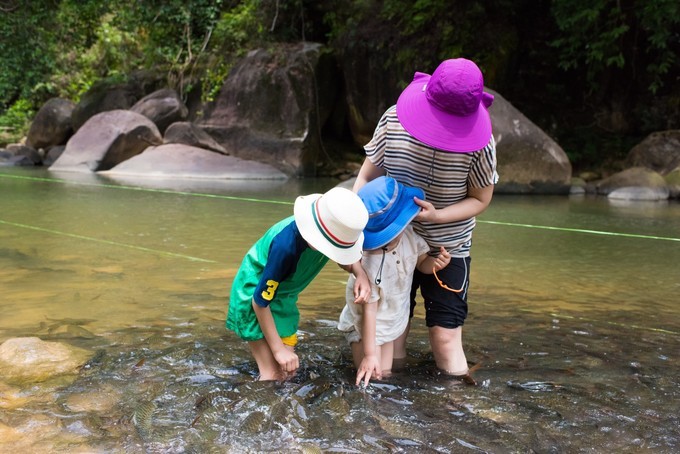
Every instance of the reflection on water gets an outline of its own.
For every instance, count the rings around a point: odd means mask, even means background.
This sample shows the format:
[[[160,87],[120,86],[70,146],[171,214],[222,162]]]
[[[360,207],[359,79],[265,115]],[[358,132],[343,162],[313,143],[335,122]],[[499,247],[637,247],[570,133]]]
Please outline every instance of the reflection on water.
[[[4,450],[22,452],[516,452],[632,451],[677,452],[680,442],[678,358],[680,339],[677,262],[680,246],[680,207],[676,204],[612,205],[601,199],[549,197],[496,197],[489,211],[481,217],[474,238],[470,316],[464,333],[469,361],[480,364],[476,376],[480,386],[468,387],[439,376],[433,368],[421,308],[416,315],[406,369],[365,389],[354,388],[349,349],[334,326],[343,304],[345,273],[330,263],[301,297],[301,371],[294,380],[279,385],[252,382],[256,369],[246,346],[223,328],[229,285],[246,249],[274,222],[290,214],[296,194],[326,191],[334,182],[324,180],[276,182],[253,187],[217,182],[116,181],[88,175],[12,170],[1,174],[0,246],[1,288],[0,340],[31,335],[88,349],[93,357],[78,373],[34,384],[0,377],[0,443]]]

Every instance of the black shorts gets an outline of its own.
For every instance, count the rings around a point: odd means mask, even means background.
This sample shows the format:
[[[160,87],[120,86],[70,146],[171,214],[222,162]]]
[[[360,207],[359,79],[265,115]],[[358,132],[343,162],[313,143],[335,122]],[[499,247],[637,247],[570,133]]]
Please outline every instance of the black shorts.
[[[456,328],[463,325],[468,313],[467,294],[469,283],[471,257],[452,258],[448,266],[437,273],[440,280],[448,287],[455,290],[463,289],[459,292],[453,292],[442,287],[433,274],[425,274],[415,270],[411,291],[411,302],[410,317],[413,318],[416,301],[416,295],[419,288],[424,301],[426,313],[426,327],[438,326],[446,328]]]

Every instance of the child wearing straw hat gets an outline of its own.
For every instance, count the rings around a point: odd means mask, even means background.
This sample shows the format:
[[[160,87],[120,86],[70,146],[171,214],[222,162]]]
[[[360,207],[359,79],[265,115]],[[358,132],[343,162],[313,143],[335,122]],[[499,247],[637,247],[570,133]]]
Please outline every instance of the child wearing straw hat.
[[[413,220],[413,229],[423,237],[434,252],[443,246],[452,256],[451,263],[438,274],[414,273],[411,300],[411,318],[416,302],[416,292],[419,288],[424,301],[431,348],[437,367],[445,373],[472,383],[462,343],[462,328],[468,312],[467,295],[470,272],[470,250],[476,217],[488,207],[497,181],[495,145],[489,111],[494,96],[484,91],[483,75],[475,63],[462,57],[441,62],[432,75],[416,72],[413,80],[402,92],[396,104],[384,113],[375,130],[372,140],[365,146],[366,156],[353,188],[355,193],[368,182],[382,175],[389,175],[404,184],[423,188],[427,199],[415,199],[422,211]],[[406,357],[405,335],[394,344],[396,358]]]
[[[356,384],[368,384],[371,377],[380,379],[390,374],[392,369],[394,341],[405,332],[409,317],[411,282],[415,268],[430,274],[445,267],[450,261],[450,254],[442,247],[437,256],[428,256],[430,249],[424,239],[414,232],[409,224],[421,209],[413,199],[425,199],[422,189],[402,185],[393,178],[382,176],[362,186],[358,194],[369,212],[369,219],[364,231],[364,246],[362,264],[371,281],[371,291],[366,304],[356,304],[353,296],[354,276],[349,277],[346,292],[346,304],[339,318],[338,329],[344,332],[352,350],[354,364],[357,369]]]
[[[275,224],[252,246],[245,256],[232,284],[226,326],[247,342],[257,363],[260,380],[280,380],[292,375],[299,366],[299,359],[294,350],[297,340],[296,334],[300,316],[297,306],[298,295],[304,290],[330,259],[357,277],[352,290],[356,303],[365,303],[370,287],[367,276],[359,262],[363,243],[363,230],[368,220],[368,213],[361,199],[350,190],[336,187],[323,194],[314,194],[297,197],[294,206],[294,215]]]

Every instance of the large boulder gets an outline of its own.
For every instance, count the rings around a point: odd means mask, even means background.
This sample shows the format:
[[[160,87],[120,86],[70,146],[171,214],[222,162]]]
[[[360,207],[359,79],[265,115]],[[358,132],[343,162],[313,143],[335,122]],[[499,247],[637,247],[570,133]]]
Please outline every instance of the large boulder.
[[[24,338],[10,338],[0,345],[0,369],[2,370],[3,378],[10,381],[15,380],[39,382],[58,375],[76,373],[80,367],[91,357],[91,352],[77,347],[55,342],[46,342],[36,337],[28,337]]]
[[[572,171],[571,163],[563,149],[550,137],[494,90],[485,89],[494,95],[494,102],[489,110],[493,126],[493,132],[497,146],[498,172],[501,177],[495,191],[502,193],[542,193],[569,194]]]
[[[200,148],[215,151],[222,154],[229,155],[230,153],[222,146],[218,143],[205,131],[193,123],[189,122],[176,122],[169,126],[165,132],[164,137],[164,143],[176,143],[194,146]]]
[[[80,100],[76,105],[72,113],[72,121],[73,129],[76,131],[92,117],[102,112],[117,110],[126,110],[131,108],[144,94],[141,87],[134,83],[110,83],[106,81],[100,81],[92,86],[88,91],[81,96]]]
[[[162,135],[172,123],[185,120],[187,117],[188,111],[186,107],[175,90],[166,88],[154,92],[144,97],[131,107],[131,111],[139,113],[145,116],[155,123]]]
[[[256,160],[274,165],[288,174],[305,175],[314,175],[318,164],[322,159],[321,129],[331,112],[339,91],[337,72],[334,59],[317,43],[301,43],[294,45],[280,45],[269,48],[252,51],[232,69],[215,102],[207,107],[205,117],[198,124],[235,156]]]
[[[28,132],[26,140],[26,144],[35,149],[46,149],[52,146],[63,145],[73,133],[72,119],[71,118],[75,105],[72,101],[59,98],[52,98],[43,105],[34,117]]]
[[[605,195],[610,199],[627,200],[666,200],[669,196],[669,192],[666,181],[659,173],[644,167],[633,167],[617,173],[596,183],[595,186],[598,194]]]
[[[665,175],[680,166],[680,130],[670,130],[652,133],[641,142],[631,149],[626,159],[627,165],[632,167],[641,166],[651,169],[663,175]]]
[[[680,166],[672,171],[665,175],[664,179],[665,179],[667,186],[669,190],[669,197],[675,199],[680,198]]]
[[[387,52],[381,53],[375,53],[372,43],[357,40],[353,42],[351,46],[346,46],[341,49],[339,58],[345,86],[347,109],[347,122],[355,143],[360,146],[367,144],[371,139],[377,123],[385,111],[396,102],[400,93],[400,82],[393,72],[385,71],[388,59],[393,57]]]
[[[140,176],[170,178],[203,178],[226,179],[262,179],[266,180],[277,179],[287,179],[286,175],[274,167],[264,163],[246,160],[182,144],[168,144],[149,148],[142,153],[108,170],[100,173],[106,176]]]
[[[20,144],[9,144],[0,156],[0,166],[36,166],[42,164],[42,157],[38,151],[28,146]]]
[[[57,170],[88,172],[107,170],[124,161],[140,153],[149,146],[162,144],[162,138],[158,129],[152,121],[140,114],[125,110],[115,110],[100,113],[89,119],[74,135],[68,142],[64,151],[48,169]]]

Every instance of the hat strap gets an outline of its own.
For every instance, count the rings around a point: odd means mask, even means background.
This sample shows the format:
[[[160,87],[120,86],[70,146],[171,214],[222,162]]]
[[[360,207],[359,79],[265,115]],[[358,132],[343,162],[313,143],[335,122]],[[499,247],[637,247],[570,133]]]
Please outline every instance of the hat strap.
[[[317,227],[324,237],[334,246],[343,249],[348,249],[354,246],[355,242],[346,242],[341,240],[332,234],[330,230],[323,222],[319,213],[318,208],[319,198],[313,203],[312,208],[312,215],[315,223]]]

